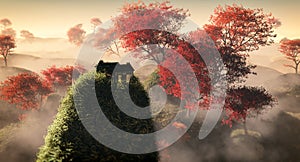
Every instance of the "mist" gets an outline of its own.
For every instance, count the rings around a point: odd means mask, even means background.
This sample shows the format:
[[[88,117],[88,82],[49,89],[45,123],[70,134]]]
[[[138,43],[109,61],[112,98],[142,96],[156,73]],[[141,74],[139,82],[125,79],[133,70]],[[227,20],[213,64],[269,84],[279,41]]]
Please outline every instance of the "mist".
[[[278,104],[273,107],[265,109],[261,114],[253,114],[248,116],[247,119],[246,126],[250,135],[245,135],[242,124],[235,123],[232,128],[219,122],[214,129],[205,139],[201,140],[197,137],[202,123],[204,119],[204,115],[197,115],[200,116],[193,126],[189,129],[186,135],[190,138],[188,141],[183,137],[176,143],[169,148],[163,151],[165,155],[167,152],[170,158],[161,159],[164,162],[170,161],[175,162],[179,162],[183,161],[188,162],[217,161],[296,161],[300,158],[298,145],[300,141],[298,137],[300,132],[300,125],[299,110],[300,100],[296,96],[288,95],[289,88],[286,89],[283,88],[288,86],[292,87],[296,85],[300,85],[300,77],[295,76],[295,74],[284,74],[276,70],[269,67],[259,66],[255,71],[258,75],[250,76],[246,82],[246,85],[253,86],[264,86],[276,99]],[[205,113],[206,112],[200,109],[200,113]],[[278,91],[278,89],[283,89],[282,91]]]
[[[265,48],[259,53],[254,53],[250,58],[250,62],[260,65],[254,70],[258,75],[251,75],[246,82],[247,85],[256,86],[264,86],[278,101],[278,105],[272,108],[267,109],[256,117],[251,117],[247,118],[247,127],[249,131],[249,138],[244,135],[242,124],[235,124],[232,128],[219,122],[209,136],[202,140],[198,140],[198,135],[205,111],[201,110],[197,120],[182,138],[168,148],[160,152],[161,162],[183,162],[222,161],[275,161],[294,160],[300,157],[298,154],[299,149],[297,145],[300,141],[297,137],[299,134],[300,119],[292,115],[299,112],[300,99],[296,97],[287,95],[283,92],[278,93],[278,89],[283,88],[284,84],[291,80],[290,76],[285,74],[293,70],[281,65],[286,61],[276,52],[277,44],[269,48]],[[2,122],[2,128],[9,123],[13,124],[11,139],[0,141],[2,146],[7,141],[8,141],[0,155],[0,161],[12,162],[25,161],[34,161],[38,148],[44,144],[44,137],[47,133],[47,128],[52,122],[57,112],[60,100],[59,96],[53,95],[48,97],[48,101],[37,111],[24,112],[15,108],[14,106],[3,103],[0,104],[5,109],[1,109],[1,114],[7,114],[0,117],[5,122]],[[74,65],[76,57],[80,49],[71,45],[65,39],[36,39],[35,42],[22,42],[18,45],[18,49],[9,58],[8,62],[9,68],[19,68],[7,73],[1,72],[1,81],[11,74],[16,74],[23,71],[21,69],[38,73],[42,70],[54,65],[59,66]],[[149,74],[149,67],[145,67],[144,72],[142,68],[137,72],[141,80],[145,80]],[[19,123],[18,115],[26,113],[26,119]],[[294,79],[293,85],[300,85],[300,80]]]
[[[44,137],[47,133],[47,128],[52,122],[56,114],[59,103],[61,97],[57,95],[53,94],[48,97],[47,101],[39,110],[35,110],[27,112],[26,111],[20,112],[26,115],[25,119],[12,125],[12,131],[6,136],[10,138],[6,140],[7,144],[1,147],[4,147],[4,151],[1,151],[0,156],[0,161],[11,162],[17,162],[24,161],[22,162],[30,161],[34,161],[36,157],[36,153],[38,152],[38,148],[44,144]],[[17,116],[17,113],[13,114]]]

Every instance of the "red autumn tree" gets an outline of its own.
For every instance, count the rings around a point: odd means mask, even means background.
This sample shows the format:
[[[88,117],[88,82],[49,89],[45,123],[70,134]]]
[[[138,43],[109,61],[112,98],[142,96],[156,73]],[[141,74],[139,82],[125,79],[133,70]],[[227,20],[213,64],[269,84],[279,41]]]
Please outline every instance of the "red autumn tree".
[[[12,28],[9,28],[2,30],[1,34],[3,35],[10,36],[13,38],[17,37],[16,36],[16,31]]]
[[[246,64],[246,60],[250,51],[258,50],[260,46],[264,46],[269,45],[273,43],[273,38],[277,36],[274,33],[274,28],[279,26],[280,22],[270,14],[265,14],[262,9],[251,9],[236,5],[226,5],[225,7],[219,6],[215,9],[214,13],[210,19],[210,24],[203,25],[205,30],[215,42],[216,45],[222,55],[223,60],[228,70],[228,80],[231,82],[243,80],[247,74],[251,74],[251,70],[256,66],[248,65]]]
[[[113,19],[113,27],[114,37],[112,37],[111,41],[117,39],[118,37],[119,43],[113,42],[115,46],[119,45],[127,50],[131,50],[141,46],[143,42],[150,42],[141,48],[136,49],[135,53],[137,57],[150,59],[158,63],[162,62],[164,58],[165,53],[162,49],[168,46],[169,41],[162,41],[166,38],[158,33],[162,31],[168,31],[171,33],[177,33],[182,27],[184,23],[185,18],[189,15],[188,11],[180,8],[176,8],[170,5],[169,2],[164,2],[160,3],[158,2],[146,4],[141,1],[135,3],[129,3],[124,5],[121,9],[121,14]],[[149,30],[142,30],[138,32],[130,32],[139,30],[141,29],[156,29],[155,38],[150,36],[153,31]],[[96,43],[96,46],[102,43],[102,39],[100,38],[100,43]],[[160,41],[160,44],[156,44],[157,41]],[[152,42],[152,45],[149,43]],[[163,34],[167,34],[166,32]]]
[[[295,69],[295,73],[298,74],[298,69],[300,62],[300,39],[288,40],[290,39],[283,39],[280,41],[280,45],[279,49],[281,53],[282,52],[288,60],[290,60],[295,64],[293,65],[286,65],[284,66],[290,67],[294,69]]]
[[[32,33],[27,30],[21,30],[20,32],[20,36],[24,38],[26,40],[31,41],[34,37],[33,33]]]
[[[9,19],[5,18],[0,20],[0,24],[2,27],[2,29],[6,29],[8,27],[12,25],[12,23]]]
[[[247,135],[248,131],[247,133],[246,123],[246,118],[252,115],[256,115],[259,114],[267,107],[273,106],[275,102],[274,98],[263,88],[252,87],[242,86],[236,86],[231,88],[230,88],[227,93],[225,108],[228,119],[223,119],[222,122],[231,126],[233,121],[242,121],[244,124],[244,130]]]
[[[11,55],[11,50],[16,47],[14,38],[12,36],[4,35],[0,35],[0,53],[3,58],[5,65],[6,68],[7,66],[7,58],[10,53]]]
[[[227,74],[224,76],[212,76],[214,77],[227,80],[229,84],[227,88],[231,93],[235,92],[248,97],[248,102],[254,104],[242,103],[243,111],[236,111],[236,109],[230,106],[237,104],[236,101],[246,101],[238,99],[237,95],[229,95],[231,99],[227,100],[225,109],[238,114],[241,112],[249,114],[250,110],[257,110],[275,101],[263,90],[256,90],[255,87],[244,87],[242,91],[237,87],[233,86],[237,83],[240,85],[255,66],[246,63],[250,51],[258,50],[260,46],[265,46],[273,43],[274,33],[274,29],[281,23],[271,15],[263,13],[262,9],[250,9],[235,5],[216,8],[214,15],[211,16],[210,23],[204,26],[205,32],[200,30],[189,33],[184,38],[178,37],[176,32],[181,28],[184,21],[188,14],[187,11],[169,6],[167,2],[161,3],[156,3],[147,5],[141,2],[129,4],[123,7],[122,14],[114,19],[114,27],[120,40],[122,47],[128,50],[134,50],[138,47],[145,52],[144,56],[175,70],[176,74],[161,66],[159,68],[159,84],[163,86],[168,94],[179,98],[183,98],[187,99],[195,97],[190,89],[191,85],[190,80],[195,75],[198,81],[199,88],[199,92],[203,97],[203,105],[206,105],[212,96],[209,95],[211,81],[208,75],[207,69],[218,69],[218,67],[204,67],[206,66],[195,47],[200,50],[199,52],[204,55],[208,55],[213,48],[217,48],[227,69]],[[171,50],[181,54],[191,67],[193,71],[194,75],[181,63],[183,63]],[[231,118],[229,113],[229,120],[243,121],[245,115],[239,115],[235,118]],[[256,100],[255,93],[265,100]],[[186,102],[186,108],[191,108],[195,105],[190,105]],[[178,83],[181,79],[183,87]],[[186,42],[188,39],[192,44]],[[210,38],[204,33],[207,32]],[[165,14],[165,16],[156,16]],[[213,43],[210,40],[212,37]],[[156,44],[156,46],[151,45]]]
[[[26,110],[38,109],[41,104],[44,97],[45,97],[52,92],[49,84],[41,79],[37,74],[29,73],[21,73],[17,75],[9,77],[8,79],[0,83],[0,92],[1,94],[0,99],[12,104],[16,104],[17,107]]]
[[[77,25],[69,29],[67,33],[68,38],[70,43],[72,43],[78,46],[82,44],[85,37],[85,33],[86,33],[82,28],[82,24],[77,24]]]
[[[0,20],[0,24],[2,28],[1,30],[1,34],[4,35],[10,36],[14,38],[15,38],[16,34],[16,32],[13,28],[9,27],[13,24],[12,23],[9,19],[5,18]]]
[[[97,33],[96,31],[95,36],[96,40],[95,38],[94,46],[98,49],[105,50],[106,54],[111,55],[117,55],[118,57],[122,57],[120,55],[120,50],[119,52],[120,47],[120,43],[117,38],[117,33],[115,29],[113,28],[103,29],[105,28],[98,28]]]
[[[222,120],[226,124],[230,124],[232,120],[242,121],[246,122],[246,116],[252,111],[256,112],[262,108],[272,104],[275,100],[263,89],[258,89],[254,87],[235,87],[233,83],[242,83],[248,74],[253,74],[252,70],[255,66],[246,64],[246,61],[250,51],[258,50],[260,46],[265,46],[273,43],[273,38],[277,36],[274,33],[274,28],[280,26],[280,21],[272,16],[272,14],[265,14],[262,9],[254,9],[244,8],[243,6],[233,5],[231,6],[227,5],[224,7],[217,7],[210,19],[210,24],[204,25],[204,29],[214,41],[220,53],[224,63],[228,71],[227,74],[227,80],[230,84],[229,85],[228,99],[226,101],[226,109],[228,116],[228,120]],[[239,109],[235,108],[239,104]]]
[[[91,25],[92,23],[93,31],[95,32],[97,26],[102,24],[102,21],[98,18],[92,18],[90,21]]]
[[[72,85],[72,80],[73,78],[77,78],[83,71],[83,69],[78,66],[74,67],[75,66],[71,66],[59,67],[53,66],[41,72],[44,76],[46,81],[51,85],[51,87],[59,93],[61,94],[65,94],[64,93],[68,87]],[[75,75],[77,76],[74,76]]]

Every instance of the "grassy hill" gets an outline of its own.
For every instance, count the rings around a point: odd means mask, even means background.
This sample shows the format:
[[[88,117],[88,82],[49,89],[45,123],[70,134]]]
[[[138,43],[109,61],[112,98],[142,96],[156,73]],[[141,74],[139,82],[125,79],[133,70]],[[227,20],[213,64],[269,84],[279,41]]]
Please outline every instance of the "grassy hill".
[[[8,67],[0,66],[0,81],[3,81],[4,80],[9,76],[15,75],[20,73],[29,72],[33,72],[31,71],[23,68],[15,67]]]
[[[74,65],[75,61],[75,59],[69,58],[64,58],[44,57],[40,57],[27,54],[23,54],[16,53],[12,54],[8,57],[8,67],[15,67],[27,69],[34,72],[39,73],[40,71],[52,66],[53,65],[55,65],[59,67],[62,66],[70,65]],[[5,63],[0,63],[0,65],[4,64]]]
[[[252,86],[264,86],[264,85],[267,81],[272,80],[282,75],[282,73],[274,69],[268,67],[262,66],[258,66],[252,71],[256,73],[256,75],[249,75],[249,76],[246,81],[246,84]]]
[[[271,79],[265,82],[265,87],[267,88],[272,92],[277,94],[278,93],[284,93],[288,92],[294,87],[298,85],[300,85],[300,76],[299,74],[289,73],[288,74],[284,74],[277,77],[273,79]]]

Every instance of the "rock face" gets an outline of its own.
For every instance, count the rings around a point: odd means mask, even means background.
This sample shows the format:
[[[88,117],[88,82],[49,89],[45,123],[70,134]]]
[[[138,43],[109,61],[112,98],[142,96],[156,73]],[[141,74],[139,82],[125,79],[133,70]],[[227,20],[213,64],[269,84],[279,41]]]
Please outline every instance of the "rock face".
[[[128,116],[121,111],[114,101],[111,90],[111,78],[102,73],[88,73],[79,78],[75,86],[71,89],[63,100],[60,106],[59,111],[53,124],[49,127],[47,135],[45,139],[45,145],[41,147],[38,156],[37,161],[116,161],[120,162],[135,161],[158,161],[158,153],[140,154],[130,154],[119,152],[105,146],[96,140],[89,132],[97,132],[99,129],[95,123],[103,123],[103,119],[98,117],[99,109],[99,105],[101,105],[101,110],[113,125],[127,132],[138,134],[144,134],[154,132],[154,127],[151,119],[138,119]],[[132,77],[129,84],[130,90],[130,96],[133,102],[140,107],[144,107],[149,105],[149,99],[147,94],[139,82],[135,77]],[[84,88],[90,83],[95,83],[96,94],[99,103],[91,103],[89,97],[95,90],[89,90]],[[86,117],[84,120],[89,119],[93,121],[92,124],[94,129],[87,131],[85,125],[83,125],[82,118],[78,118],[80,113],[84,113]],[[113,132],[110,130],[106,130],[99,134],[101,136],[113,136]],[[74,95],[77,95],[80,100],[79,109],[74,102]],[[111,139],[114,140],[126,139],[126,136],[119,139]],[[151,143],[155,144],[155,139],[153,139]],[[83,106],[88,103],[88,107]],[[132,145],[128,145],[129,150]]]

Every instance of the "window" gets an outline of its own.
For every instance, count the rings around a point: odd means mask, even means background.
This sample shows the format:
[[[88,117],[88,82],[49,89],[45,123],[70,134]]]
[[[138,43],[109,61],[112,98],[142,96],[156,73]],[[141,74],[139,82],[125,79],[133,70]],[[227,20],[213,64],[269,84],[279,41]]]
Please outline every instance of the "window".
[[[126,82],[129,83],[130,81],[131,76],[132,75],[128,74],[126,76]]]
[[[121,83],[122,81],[122,75],[119,74],[118,77],[118,82]]]

